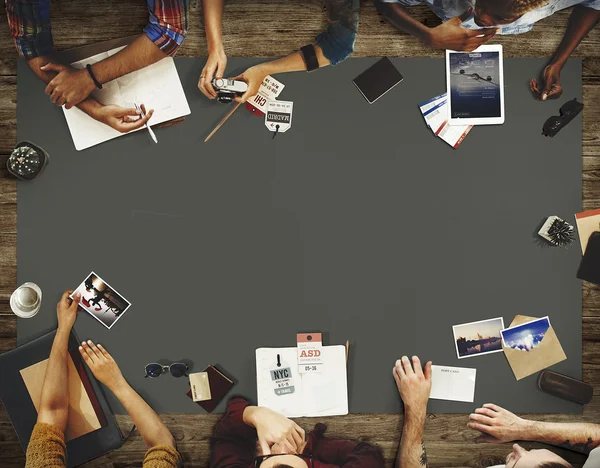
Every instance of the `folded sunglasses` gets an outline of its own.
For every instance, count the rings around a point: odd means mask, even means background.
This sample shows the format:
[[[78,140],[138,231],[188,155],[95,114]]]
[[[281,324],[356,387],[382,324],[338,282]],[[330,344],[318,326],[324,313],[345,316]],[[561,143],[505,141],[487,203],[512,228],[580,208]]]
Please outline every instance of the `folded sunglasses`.
[[[186,376],[187,371],[189,367],[184,363],[174,363],[168,366],[164,366],[160,364],[156,363],[150,363],[145,366],[145,377],[156,378],[160,377],[164,373],[169,372],[174,377],[178,378]]]
[[[567,102],[559,109],[560,116],[552,116],[547,119],[542,128],[542,134],[545,136],[553,137],[564,127],[569,123],[580,113],[584,106],[582,103],[578,102],[576,98]]]

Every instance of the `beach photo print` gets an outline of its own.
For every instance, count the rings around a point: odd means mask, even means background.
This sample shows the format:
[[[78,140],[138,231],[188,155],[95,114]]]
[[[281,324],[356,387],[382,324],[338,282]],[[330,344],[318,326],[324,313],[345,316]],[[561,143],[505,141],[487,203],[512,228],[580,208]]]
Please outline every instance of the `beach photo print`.
[[[501,332],[504,328],[503,317],[499,317],[480,321],[461,324],[453,326],[453,331],[457,355],[459,359],[499,352],[502,352],[502,341]]]
[[[530,351],[538,347],[542,342],[545,335],[550,327],[549,317],[542,318],[518,325],[501,331],[501,335],[505,347],[523,351]]]

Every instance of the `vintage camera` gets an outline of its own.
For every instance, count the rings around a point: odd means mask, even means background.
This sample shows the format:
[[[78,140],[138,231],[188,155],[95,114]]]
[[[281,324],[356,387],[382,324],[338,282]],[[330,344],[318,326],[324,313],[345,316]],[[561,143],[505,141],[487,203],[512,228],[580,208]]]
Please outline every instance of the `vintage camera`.
[[[230,103],[235,97],[240,96],[247,91],[248,85],[243,81],[238,81],[226,79],[212,79],[212,85],[217,93],[217,101],[221,103]]]

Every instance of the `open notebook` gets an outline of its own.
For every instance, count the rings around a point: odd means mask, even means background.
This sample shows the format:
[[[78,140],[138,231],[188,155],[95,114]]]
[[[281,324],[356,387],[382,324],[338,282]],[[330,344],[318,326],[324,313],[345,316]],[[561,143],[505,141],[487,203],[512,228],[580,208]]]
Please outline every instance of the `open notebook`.
[[[149,122],[152,126],[190,114],[190,110],[173,58],[167,57],[158,62],[104,84],[102,89],[93,90],[92,95],[103,105],[113,104],[129,108],[135,107],[133,103],[144,104],[147,110],[154,109],[154,114]],[[106,125],[95,120],[76,107],[67,110],[63,107],[64,112],[76,150],[82,150],[117,137],[123,134]],[[75,68],[80,69],[85,68],[87,64],[93,64],[103,60],[120,51],[123,47],[119,47],[70,64]]]
[[[342,346],[324,346],[322,350],[323,360],[322,372],[302,374],[298,373],[298,357],[297,348],[260,348],[256,350],[257,388],[259,406],[264,406],[280,413],[288,417],[316,417],[340,415],[348,414],[346,348]],[[280,366],[278,366],[278,355]]]

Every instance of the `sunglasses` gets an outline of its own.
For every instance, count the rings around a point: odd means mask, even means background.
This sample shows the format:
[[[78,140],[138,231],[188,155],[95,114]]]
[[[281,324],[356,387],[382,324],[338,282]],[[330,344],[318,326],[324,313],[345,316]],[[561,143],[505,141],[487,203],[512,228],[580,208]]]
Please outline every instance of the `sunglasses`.
[[[264,461],[270,458],[287,455],[291,454],[268,454],[270,455],[256,456],[254,462],[254,468],[258,468],[262,463]],[[300,458],[306,461],[307,464],[310,468],[314,468],[313,456],[306,454],[292,454],[292,455]]]
[[[569,123],[580,113],[584,106],[582,103],[578,102],[576,98],[565,103],[559,110],[561,116],[552,116],[547,119],[543,126],[542,131],[542,135],[553,137],[565,126]]]
[[[145,366],[145,378],[149,377],[154,378],[160,377],[163,373],[170,372],[173,377],[179,378],[185,376],[189,367],[184,363],[174,363],[168,366],[164,366],[160,364],[156,363],[150,363]]]

